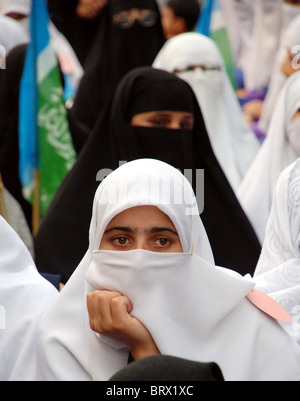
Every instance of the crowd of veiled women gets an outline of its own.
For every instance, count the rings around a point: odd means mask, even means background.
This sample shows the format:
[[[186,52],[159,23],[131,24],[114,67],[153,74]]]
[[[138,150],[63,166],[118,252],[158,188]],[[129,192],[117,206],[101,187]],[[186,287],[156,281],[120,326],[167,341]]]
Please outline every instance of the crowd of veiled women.
[[[300,191],[300,2],[295,0],[219,0],[218,22],[231,45],[234,74],[230,76],[221,42],[201,33],[200,24],[212,0],[48,0],[50,36],[60,67],[63,86],[73,90],[65,104],[76,160],[41,219],[38,233],[33,233],[32,204],[24,195],[19,175],[19,135],[20,89],[26,54],[30,41],[29,24],[31,0],[0,0],[0,44],[6,55],[0,71],[0,245],[0,381],[85,380],[263,381],[294,381],[300,378],[300,333],[299,329],[300,293],[299,255],[300,227],[299,199]]]

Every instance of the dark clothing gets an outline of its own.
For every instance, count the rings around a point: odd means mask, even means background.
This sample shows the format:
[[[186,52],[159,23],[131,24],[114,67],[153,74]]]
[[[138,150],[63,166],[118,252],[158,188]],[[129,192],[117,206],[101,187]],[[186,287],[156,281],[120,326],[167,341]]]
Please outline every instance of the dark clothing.
[[[78,90],[73,106],[69,112],[70,128],[76,138],[81,138],[81,143],[76,144],[76,151],[80,152],[91,131],[94,127],[101,113],[110,99],[118,83],[128,71],[138,67],[152,65],[165,40],[161,23],[160,12],[155,0],[110,0],[102,10],[99,30],[85,66],[85,72]],[[130,28],[124,28],[112,22],[113,14],[130,8],[142,8],[152,10],[156,15],[156,22],[151,26],[143,26],[136,21]]]
[[[187,381],[206,382],[204,381],[224,382],[224,377],[218,365],[214,363],[203,363],[186,360],[170,356],[158,355],[146,358],[133,362],[126,367],[115,374],[109,381],[150,381],[154,382],[159,381],[175,381],[180,382]]]
[[[91,49],[100,26],[100,22],[101,18],[100,14],[95,18],[91,20],[86,20],[81,18],[77,15],[76,10],[78,4],[78,0],[48,0],[48,7],[51,20],[58,29],[67,39],[71,45],[83,67],[85,66],[86,60]]]

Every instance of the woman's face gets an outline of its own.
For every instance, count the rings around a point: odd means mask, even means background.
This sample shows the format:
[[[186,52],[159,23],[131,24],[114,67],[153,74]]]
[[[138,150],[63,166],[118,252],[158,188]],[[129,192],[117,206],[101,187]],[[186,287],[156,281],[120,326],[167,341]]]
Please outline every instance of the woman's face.
[[[100,250],[121,251],[127,251],[139,249],[155,252],[165,252],[182,253],[183,251],[178,234],[174,225],[168,216],[155,206],[138,206],[126,210],[120,213],[115,217],[111,221],[106,228],[100,246]]]
[[[194,118],[193,114],[185,112],[177,111],[151,111],[153,112],[148,112],[137,114],[132,118],[131,123],[132,126],[146,127],[155,128],[161,128],[179,130],[181,129],[186,130],[193,130],[194,126]]]

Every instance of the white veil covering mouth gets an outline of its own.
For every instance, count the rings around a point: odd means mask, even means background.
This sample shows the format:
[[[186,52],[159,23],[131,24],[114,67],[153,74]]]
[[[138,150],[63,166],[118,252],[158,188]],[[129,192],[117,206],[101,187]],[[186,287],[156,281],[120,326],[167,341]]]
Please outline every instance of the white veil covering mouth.
[[[289,312],[294,320],[289,324],[284,324],[284,328],[293,336],[294,336],[300,345],[300,328],[299,323],[300,301],[300,194],[300,159],[296,159],[298,160],[282,172],[278,180],[274,194],[274,199],[272,209],[266,231],[266,236],[259,261],[255,273],[255,279],[259,288],[273,298]]]
[[[264,102],[263,109],[261,117],[259,121],[259,126],[264,132],[268,131],[277,99],[283,86],[287,79],[287,76],[281,71],[281,67],[285,60],[287,56],[287,47],[292,52],[294,46],[300,46],[300,8],[299,6],[298,16],[294,18],[288,26],[286,30],[283,30],[281,45],[276,56],[271,76],[269,88]]]
[[[32,258],[22,241],[10,226],[0,216],[0,381],[21,381],[32,380],[35,376],[35,350],[37,326],[41,317],[52,304],[57,297],[58,293],[56,289],[38,273]]]
[[[281,172],[297,159],[296,153],[290,144],[287,138],[287,129],[295,114],[300,109],[300,71],[290,77],[285,84],[278,99],[269,130],[266,138],[256,158],[243,181],[243,182],[237,193],[239,200],[255,230],[262,245],[265,235],[265,231],[271,208],[274,188]]]
[[[87,294],[96,290],[117,290],[130,298],[134,308],[132,312],[149,330],[162,353],[202,362],[214,361],[219,364],[226,380],[297,380],[300,373],[300,349],[275,320],[267,316],[253,305],[245,296],[256,286],[251,277],[244,278],[235,272],[215,266],[209,242],[198,213],[189,214],[190,206],[197,201],[190,185],[178,170],[160,161],[148,159],[142,159],[125,164],[109,175],[100,185],[95,197],[90,232],[90,244],[87,253],[42,323],[39,335],[37,380],[105,381],[128,364],[129,350],[122,344],[99,335],[90,329],[86,301]],[[158,253],[141,250],[122,252],[98,250],[104,231],[111,219],[124,210],[141,205],[156,206],[169,216],[177,230],[184,253]],[[124,183],[118,197],[114,198],[114,189],[119,187]],[[180,199],[180,194],[184,194],[182,202],[175,202],[170,199]],[[165,196],[169,190],[171,198]]]
[[[260,144],[254,133],[244,121],[241,109],[225,69],[224,63],[220,52],[213,40],[198,33],[185,33],[168,40],[157,56],[153,64],[155,68],[163,69],[173,73],[177,70],[184,70],[191,66],[204,66],[208,68],[216,67],[220,70],[199,70],[180,72],[176,74],[191,86],[198,100],[213,149],[218,160],[233,189],[237,190],[260,148]]]

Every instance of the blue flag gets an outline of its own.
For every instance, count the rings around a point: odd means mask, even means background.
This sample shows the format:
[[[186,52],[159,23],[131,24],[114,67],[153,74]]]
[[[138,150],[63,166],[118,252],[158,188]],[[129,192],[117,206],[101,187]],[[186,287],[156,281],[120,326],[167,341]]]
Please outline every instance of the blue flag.
[[[31,41],[28,46],[20,88],[19,109],[19,149],[20,157],[19,172],[25,198],[31,201],[35,182],[34,170],[38,170],[40,174],[40,180],[39,184],[40,190],[40,214],[43,215],[46,211],[62,181],[75,162],[76,157],[71,138],[63,96],[63,87],[57,58],[52,48],[48,26],[49,18],[46,0],[32,0],[32,7],[30,19],[30,31]]]

